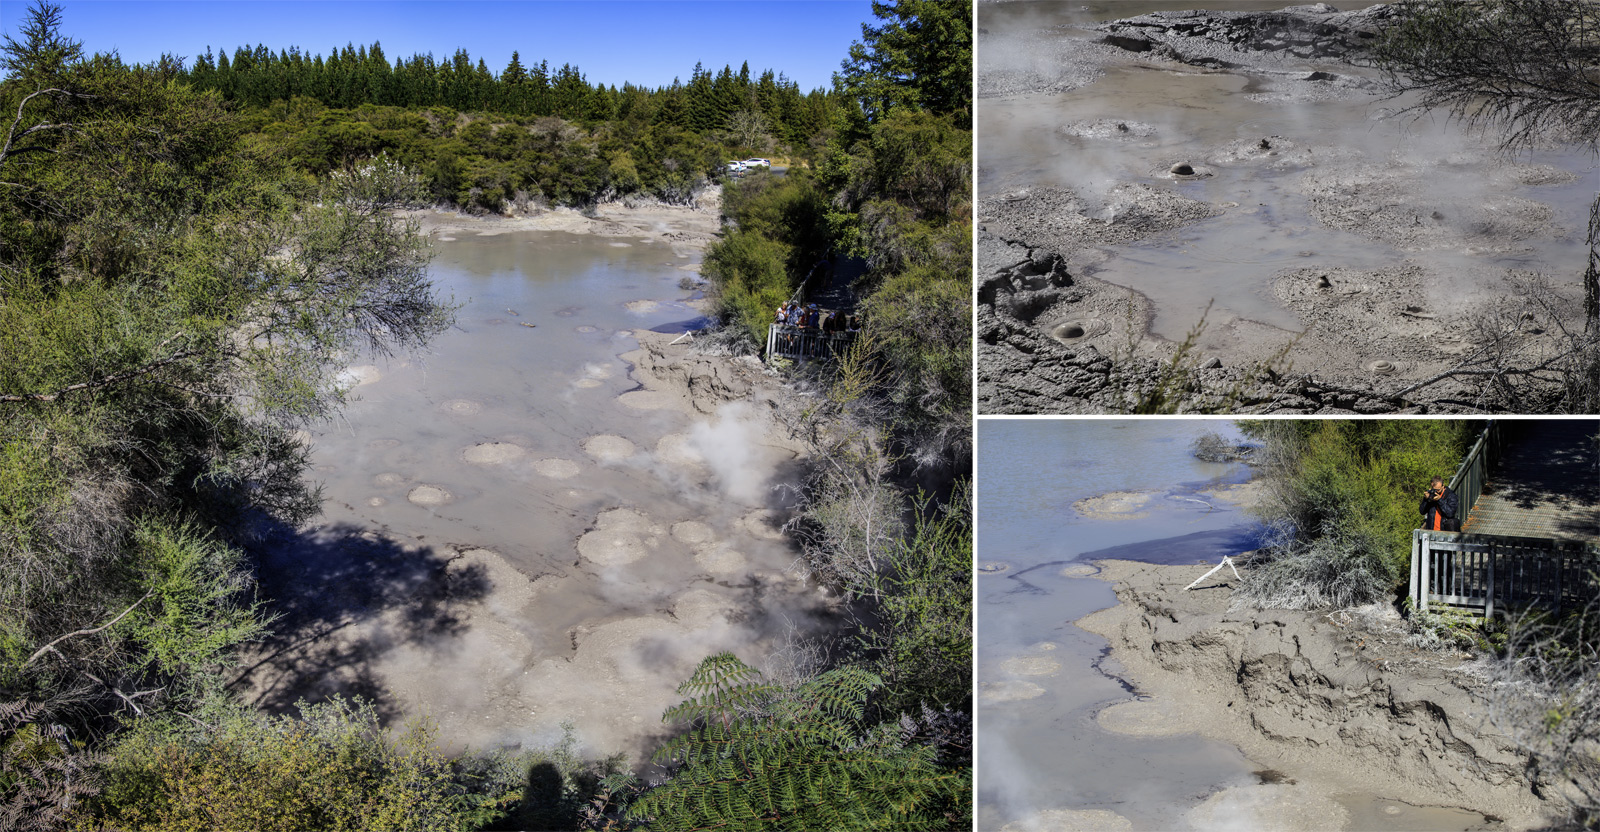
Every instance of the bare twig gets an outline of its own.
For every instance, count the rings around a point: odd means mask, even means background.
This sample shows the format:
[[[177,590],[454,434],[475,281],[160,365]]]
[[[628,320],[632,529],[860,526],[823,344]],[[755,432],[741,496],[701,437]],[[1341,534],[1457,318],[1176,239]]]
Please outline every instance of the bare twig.
[[[200,354],[193,350],[182,350],[169,356],[134,369],[110,375],[98,379],[73,384],[48,393],[0,394],[0,403],[52,402],[67,394],[83,390],[108,386],[145,375],[182,360]]]
[[[31,100],[39,95],[54,94],[89,99],[96,97],[55,88],[49,88],[36,91],[23,98],[19,105],[16,116],[8,131],[5,143],[0,149],[0,165],[2,165],[12,156],[25,152],[48,149],[41,146],[34,146],[13,150],[15,142],[30,135],[48,130],[71,129],[76,125],[68,124],[40,124],[27,128],[18,135],[17,128],[22,120],[24,110]]]
[[[55,645],[70,638],[98,633],[114,625],[154,594],[153,588],[144,596],[123,611],[110,621],[98,627],[78,630],[61,636],[53,640],[36,651],[21,666],[25,668],[47,652],[59,652],[54,650]]]

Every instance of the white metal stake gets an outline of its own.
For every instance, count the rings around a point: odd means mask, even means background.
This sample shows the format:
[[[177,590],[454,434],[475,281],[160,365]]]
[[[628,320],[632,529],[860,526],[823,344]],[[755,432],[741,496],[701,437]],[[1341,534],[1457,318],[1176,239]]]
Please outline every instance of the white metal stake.
[[[1184,588],[1184,592],[1190,590],[1226,566],[1231,570],[1236,578],[1242,580],[1233,563],[1230,556],[1224,556],[1220,563],[1191,584]]]

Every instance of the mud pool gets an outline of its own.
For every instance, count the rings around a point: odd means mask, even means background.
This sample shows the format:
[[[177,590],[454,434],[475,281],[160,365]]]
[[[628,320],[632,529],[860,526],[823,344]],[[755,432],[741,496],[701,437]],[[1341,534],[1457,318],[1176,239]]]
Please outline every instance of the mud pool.
[[[981,420],[978,431],[978,711],[978,829],[1035,832],[1060,828],[1157,829],[1303,828],[1269,811],[1309,800],[1277,772],[1262,770],[1230,745],[1174,730],[1107,730],[1104,724],[1139,708],[1140,695],[1120,678],[1104,639],[1071,623],[1117,602],[1108,583],[1095,579],[1093,560],[1107,558],[1169,564],[1193,563],[1196,579],[1225,555],[1253,547],[1256,522],[1232,500],[1250,474],[1246,465],[1204,463],[1192,458],[1190,443],[1208,430],[1238,439],[1233,423],[1220,420],[991,420]],[[1317,794],[1330,813],[1304,828],[1474,829],[1483,827],[1483,817],[1454,810],[1412,806],[1365,795]]]
[[[286,614],[287,632],[240,683],[262,708],[287,709],[299,695],[367,694],[392,721],[432,716],[446,745],[484,747],[553,743],[569,720],[585,752],[639,754],[646,738],[662,731],[661,712],[681,699],[673,690],[705,655],[727,649],[760,667],[789,634],[814,629],[820,596],[786,571],[794,556],[780,534],[782,499],[772,486],[783,480],[796,455],[770,432],[760,404],[646,390],[631,377],[626,355],[640,346],[634,330],[681,334],[700,318],[680,280],[695,272],[699,251],[657,239],[523,232],[438,236],[432,274],[442,293],[462,304],[455,328],[436,339],[427,353],[351,367],[352,399],[340,421],[313,433],[314,477],[324,485],[324,516],[315,528],[281,532],[268,554],[263,584]]]
[[[1086,215],[1109,223],[1129,207],[1115,189],[1140,183],[1217,207],[1218,215],[1126,245],[1104,245],[1073,253],[1076,271],[1137,292],[1151,301],[1150,332],[1169,340],[1181,340],[1213,300],[1204,347],[1228,350],[1223,331],[1233,320],[1265,324],[1287,335],[1309,325],[1274,292],[1274,280],[1287,270],[1314,268],[1376,272],[1410,262],[1425,265],[1429,279],[1409,288],[1417,305],[1440,317],[1463,312],[1498,290],[1508,269],[1542,272],[1574,286],[1586,263],[1583,230],[1600,175],[1593,156],[1576,150],[1551,150],[1497,160],[1491,144],[1446,123],[1442,116],[1389,117],[1408,100],[1384,100],[1366,85],[1375,72],[1333,62],[1288,61],[1221,71],[1153,65],[1142,56],[1095,44],[1096,57],[1073,71],[1073,55],[1098,34],[1078,26],[1155,11],[1187,9],[1261,10],[1281,8],[1288,3],[980,3],[980,75],[1028,78],[1045,90],[983,99],[979,124],[979,196],[1026,194],[1029,188],[1066,187],[1084,201]],[[1418,213],[1417,228],[1384,229],[1343,222],[1340,211],[1373,216],[1400,204]],[[1313,204],[1331,190],[1354,200],[1333,210]],[[1052,93],[1045,81],[1064,71],[1070,91]],[[1304,81],[1313,69],[1335,74],[1330,83]],[[1175,177],[1170,170],[1188,163],[1197,175]],[[1342,11],[1371,5],[1336,3]]]

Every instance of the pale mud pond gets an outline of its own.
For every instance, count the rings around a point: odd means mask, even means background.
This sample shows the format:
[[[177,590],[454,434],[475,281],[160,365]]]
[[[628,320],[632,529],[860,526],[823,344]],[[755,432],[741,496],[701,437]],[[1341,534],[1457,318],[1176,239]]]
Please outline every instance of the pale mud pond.
[[[364,361],[347,373],[352,399],[339,420],[310,432],[315,479],[324,485],[324,516],[310,529],[279,531],[266,547],[263,587],[285,619],[239,686],[261,707],[283,711],[299,697],[364,694],[393,722],[431,716],[448,747],[508,747],[557,741],[569,720],[586,752],[638,754],[663,732],[662,711],[681,700],[674,688],[710,653],[729,649],[761,668],[789,636],[826,626],[826,600],[787,570],[796,555],[779,531],[785,507],[776,486],[792,475],[796,455],[767,423],[759,389],[750,401],[725,401],[656,382],[647,408],[627,400],[646,391],[631,374],[642,337],[663,345],[701,318],[681,284],[699,253],[644,238],[624,247],[610,239],[536,230],[480,236],[456,230],[454,240],[438,239],[432,273],[441,293],[461,303],[456,325],[422,354]],[[758,378],[759,367],[733,368]]]
[[[1228,368],[1266,360],[1294,342],[1283,365],[1349,386],[1391,385],[1437,373],[1468,352],[1487,312],[1527,293],[1518,287],[1529,273],[1546,274],[1559,297],[1571,298],[1586,264],[1584,229],[1600,177],[1593,155],[1566,144],[1504,157],[1491,137],[1469,134],[1439,114],[1397,115],[1412,100],[1384,98],[1378,72],[1323,55],[1227,49],[1205,39],[1225,36],[1161,31],[1192,64],[1170,59],[1162,46],[1142,50],[1109,45],[1098,25],[1151,12],[1201,8],[1246,11],[1283,8],[1288,3],[980,3],[978,216],[982,273],[1049,252],[1064,258],[1051,289],[1018,277],[1010,304],[995,302],[1003,327],[1037,331],[1039,344],[1114,353],[1141,336],[1158,344],[1180,342],[1204,321],[1196,346]],[[1531,338],[1560,327],[1571,307],[1557,299],[1553,312],[1535,310],[1519,324]],[[997,378],[997,386],[1048,397],[1048,386]],[[993,393],[988,412],[1006,412],[1005,394]],[[1124,41],[1146,46],[1147,25]],[[1342,11],[1374,5],[1334,3]]]
[[[1193,564],[1197,579],[1221,557],[1253,548],[1260,530],[1239,501],[1253,498],[1251,490],[1237,487],[1252,475],[1244,464],[1199,462],[1189,450],[1195,437],[1210,430],[1239,440],[1233,423],[1219,420],[982,420],[978,429],[978,653],[977,828],[1010,832],[1050,832],[1054,830],[1395,829],[1461,830],[1491,828],[1483,816],[1451,809],[1415,806],[1369,794],[1351,794],[1263,769],[1230,744],[1202,737],[1180,709],[1159,706],[1126,681],[1105,640],[1073,622],[1116,603],[1111,584],[1097,578],[1096,560],[1112,559],[1160,564]]]

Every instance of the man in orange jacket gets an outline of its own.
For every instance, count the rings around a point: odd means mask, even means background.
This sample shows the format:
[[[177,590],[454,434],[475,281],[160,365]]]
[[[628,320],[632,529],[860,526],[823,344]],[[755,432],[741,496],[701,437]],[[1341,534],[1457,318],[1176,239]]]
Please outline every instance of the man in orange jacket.
[[[1418,510],[1424,519],[1421,528],[1434,531],[1460,531],[1456,515],[1458,504],[1457,495],[1446,486],[1441,478],[1436,476],[1432,479],[1429,489],[1425,492]]]

